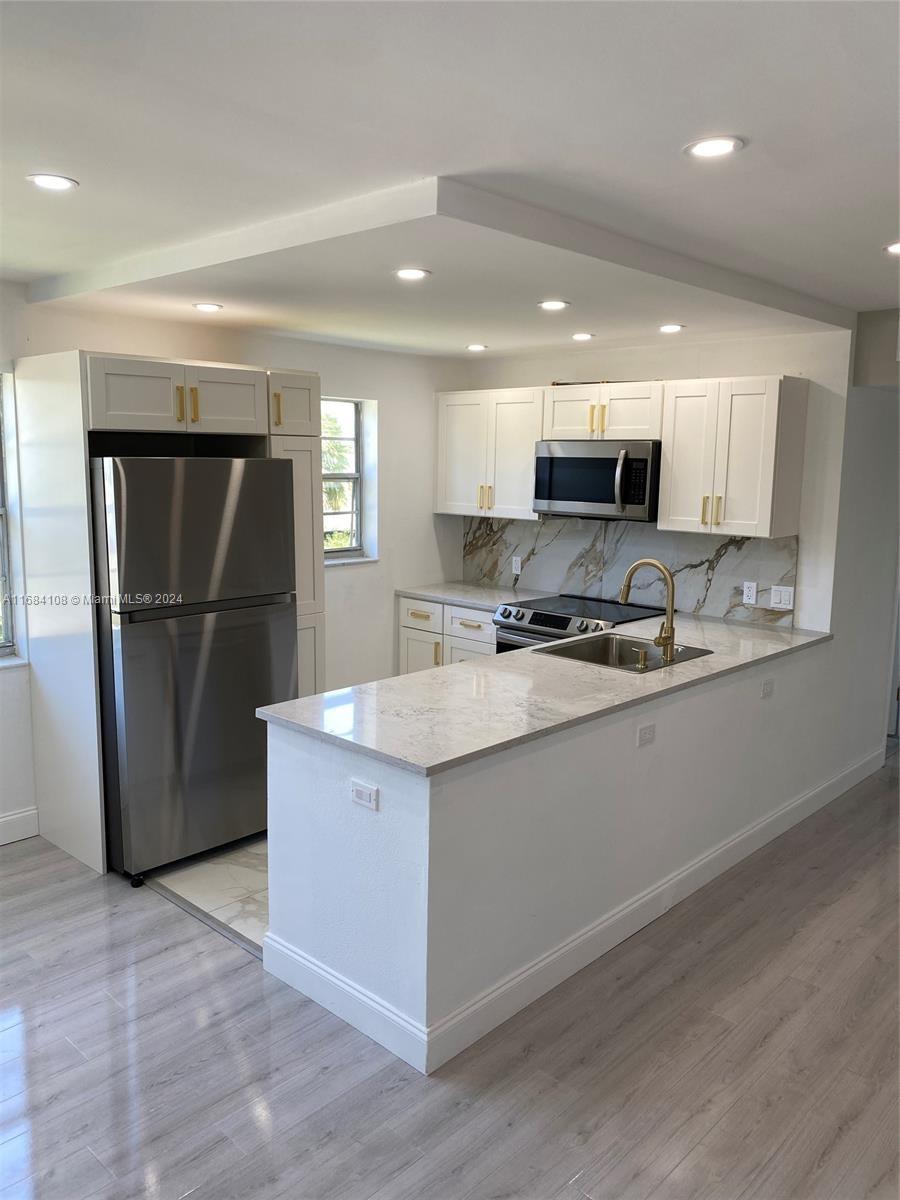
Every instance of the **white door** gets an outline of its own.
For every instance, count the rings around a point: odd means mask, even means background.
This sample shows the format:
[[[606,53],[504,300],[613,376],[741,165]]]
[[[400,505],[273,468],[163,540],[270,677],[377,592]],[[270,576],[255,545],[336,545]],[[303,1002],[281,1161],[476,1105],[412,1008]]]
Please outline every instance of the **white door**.
[[[715,469],[711,518],[713,531],[721,534],[767,538],[771,531],[779,399],[779,380],[776,376],[725,380],[719,381]]]
[[[445,393],[438,397],[438,422],[435,512],[468,515],[483,515],[486,498],[486,466],[489,401],[485,392]]]
[[[270,430],[274,435],[319,436],[321,432],[321,399],[320,380],[318,374],[295,372],[272,372],[268,375],[269,413]]]
[[[507,519],[537,520],[539,516],[533,511],[535,443],[541,439],[543,404],[543,389],[513,389],[506,391],[494,391],[489,394],[487,453],[487,486],[486,509],[490,516]]]
[[[268,433],[267,378],[265,371],[203,365],[184,367],[188,392],[188,430],[192,432],[208,432],[262,434]]]
[[[400,628],[399,633],[399,670],[401,674],[442,666],[442,637],[438,634],[405,628]]]
[[[543,421],[543,440],[587,439],[596,438],[600,422],[601,386],[596,384],[556,386],[545,389]]]
[[[112,428],[151,431],[182,431],[186,428],[185,367],[178,364],[111,357],[107,358],[90,356],[88,362],[89,423],[92,429]]]
[[[713,380],[668,381],[664,388],[662,451],[658,522],[659,529],[709,532],[711,528],[717,415],[718,383]]]
[[[298,627],[298,697],[322,693],[325,689],[325,617],[323,612],[303,618]]]
[[[450,636],[444,638],[444,658],[445,666],[484,656],[494,656],[496,648],[494,642],[479,642],[461,638]]]
[[[600,412],[598,424],[600,438],[605,440],[660,439],[662,429],[663,385],[661,381],[603,384],[600,388]]]
[[[324,559],[323,504],[321,466],[321,443],[319,438],[272,437],[270,450],[272,458],[286,458],[291,462],[293,477],[293,512],[297,605],[298,616],[324,612]]]

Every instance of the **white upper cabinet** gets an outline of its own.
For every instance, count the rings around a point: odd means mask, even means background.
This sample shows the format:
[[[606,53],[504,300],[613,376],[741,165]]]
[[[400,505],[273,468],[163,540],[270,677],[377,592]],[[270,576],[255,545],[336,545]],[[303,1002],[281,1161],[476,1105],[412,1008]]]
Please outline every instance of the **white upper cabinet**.
[[[186,427],[185,367],[179,364],[112,357],[89,356],[87,361],[89,409],[89,427],[93,429],[124,429],[148,431],[183,431]]]
[[[541,439],[543,403],[543,389],[514,389],[492,392],[489,404],[485,509],[487,515],[505,519],[536,520],[538,516],[533,512],[535,443]]]
[[[310,373],[281,371],[272,371],[268,377],[269,411],[269,426],[273,435],[321,436],[321,392],[319,375]]]
[[[466,515],[478,515],[484,513],[489,409],[488,393],[481,391],[449,393],[438,396],[438,429],[435,504],[435,512]]]
[[[541,439],[543,404],[543,388],[501,390],[443,394],[438,397],[438,436],[435,512],[468,515],[486,515],[512,519],[537,519],[532,510],[535,443]]]
[[[324,580],[323,500],[321,466],[321,441],[313,437],[301,438],[276,436],[271,438],[270,454],[274,458],[287,458],[292,464],[294,508],[293,516],[297,603],[298,617],[321,612],[325,608]]]
[[[600,385],[599,411],[596,423],[598,438],[606,440],[659,439],[662,435],[663,384],[660,380],[651,382],[609,383]]]
[[[266,371],[208,365],[189,365],[184,368],[188,395],[188,432],[263,434],[268,433],[267,380]]]
[[[706,381],[682,381],[666,384],[660,497],[658,526],[662,529],[687,529],[723,535],[751,537],[780,537],[798,532],[808,384],[803,380],[770,376]]]
[[[599,410],[601,402],[601,385],[597,384],[555,386],[545,389],[543,428],[543,440],[594,439],[599,425]]]

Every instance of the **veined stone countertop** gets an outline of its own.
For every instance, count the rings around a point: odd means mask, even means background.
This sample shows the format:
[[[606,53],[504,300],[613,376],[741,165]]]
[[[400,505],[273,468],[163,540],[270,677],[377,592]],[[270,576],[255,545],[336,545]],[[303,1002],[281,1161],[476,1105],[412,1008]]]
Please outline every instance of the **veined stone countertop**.
[[[686,688],[831,639],[831,634],[784,628],[759,627],[676,613],[676,642],[712,650],[713,654],[641,675],[548,655],[529,648],[396,677],[260,708],[256,714],[266,721],[427,776],[540,737]],[[629,623],[616,631],[651,639],[659,630],[658,618]]]
[[[459,582],[440,583],[413,588],[400,588],[395,591],[395,596],[405,596],[417,600],[456,605],[488,611],[492,611],[502,604],[522,603],[552,594],[547,590],[517,589]]]

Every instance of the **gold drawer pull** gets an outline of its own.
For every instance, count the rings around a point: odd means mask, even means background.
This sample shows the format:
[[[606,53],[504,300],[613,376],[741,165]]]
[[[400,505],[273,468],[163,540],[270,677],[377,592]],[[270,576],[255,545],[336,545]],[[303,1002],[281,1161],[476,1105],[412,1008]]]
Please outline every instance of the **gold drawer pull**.
[[[437,641],[434,644],[434,651],[433,660],[435,666],[441,666],[441,643]]]
[[[432,614],[421,610],[408,610],[408,615],[413,618],[423,620],[431,620]]]
[[[459,625],[469,629],[480,629],[484,627],[482,623],[464,619],[459,619]]]
[[[705,494],[702,498],[701,515],[700,519],[701,525],[706,525],[708,522],[708,516],[709,496]]]
[[[607,406],[603,404],[598,406],[599,408],[599,416],[600,418],[599,431],[602,435],[606,431],[607,411]]]
[[[191,408],[191,422],[196,423],[200,420],[199,403],[199,394],[198,387],[192,386],[189,390],[190,394]]]
[[[484,508],[484,484],[478,486],[477,497],[477,506],[480,510]]]
[[[588,415],[588,430],[590,433],[594,433],[595,419],[595,410],[597,406],[593,404],[589,404]]]
[[[275,407],[274,425],[277,427],[283,425],[282,394],[279,390],[273,393],[273,399]]]
[[[722,499],[722,495],[716,495],[714,501],[713,524],[717,526],[721,524],[720,516]]]
[[[181,385],[176,385],[176,420],[180,423],[184,423],[185,419],[185,388]]]
[[[488,510],[493,509],[493,496],[494,490],[493,485],[487,485],[487,504],[486,506]]]

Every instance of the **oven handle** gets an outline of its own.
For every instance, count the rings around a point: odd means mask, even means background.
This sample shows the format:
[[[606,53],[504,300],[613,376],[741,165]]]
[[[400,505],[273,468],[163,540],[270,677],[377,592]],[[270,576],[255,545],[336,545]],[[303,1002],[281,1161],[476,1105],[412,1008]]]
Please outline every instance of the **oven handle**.
[[[627,450],[624,446],[618,453],[614,484],[615,504],[617,512],[623,512],[624,508],[621,491],[622,477],[625,460],[627,456]]]
[[[497,642],[522,647],[529,647],[544,644],[556,640],[552,636],[548,637],[537,635],[531,635],[515,633],[504,629],[498,629],[497,636]]]

